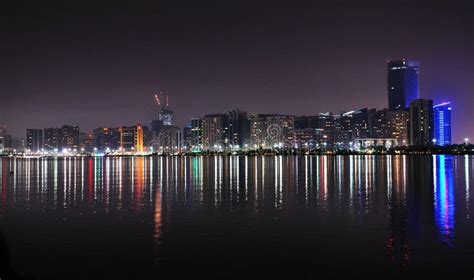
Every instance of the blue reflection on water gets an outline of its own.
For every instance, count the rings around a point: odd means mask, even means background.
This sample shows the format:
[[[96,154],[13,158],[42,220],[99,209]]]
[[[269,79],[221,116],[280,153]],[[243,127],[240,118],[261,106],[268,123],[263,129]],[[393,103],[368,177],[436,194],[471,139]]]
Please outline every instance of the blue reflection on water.
[[[441,241],[451,247],[454,247],[453,240],[454,242],[455,228],[455,219],[454,190],[453,179],[454,181],[453,166],[454,160],[452,156],[439,155],[433,157],[434,179],[434,217],[439,236],[438,237]]]

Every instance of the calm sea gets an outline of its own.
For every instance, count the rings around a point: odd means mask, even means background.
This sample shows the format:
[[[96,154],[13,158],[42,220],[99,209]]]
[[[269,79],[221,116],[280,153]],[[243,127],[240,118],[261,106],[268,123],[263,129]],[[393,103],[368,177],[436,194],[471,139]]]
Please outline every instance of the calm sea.
[[[319,275],[363,275],[367,273],[379,273],[383,275],[439,273],[464,274],[471,280],[474,275],[474,235],[473,156],[332,156],[138,157],[99,157],[44,159],[0,158],[0,230],[9,253],[2,262],[10,260],[12,269],[21,275],[28,275],[36,279],[144,279],[188,276],[228,279],[252,275],[304,277],[314,279]]]

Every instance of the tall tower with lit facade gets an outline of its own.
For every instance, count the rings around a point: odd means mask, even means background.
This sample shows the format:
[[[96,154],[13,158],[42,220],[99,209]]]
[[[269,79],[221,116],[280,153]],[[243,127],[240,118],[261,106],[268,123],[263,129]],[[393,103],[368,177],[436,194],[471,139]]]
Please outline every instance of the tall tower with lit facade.
[[[140,124],[138,122],[137,125],[129,127],[120,127],[119,130],[120,137],[119,138],[120,149],[123,151],[131,151],[140,153],[144,151],[144,135],[146,128]]]
[[[144,137],[143,126],[142,128],[141,124],[137,123],[136,128],[135,147],[135,151],[141,153],[144,151]]]
[[[451,144],[451,102],[446,102],[433,106],[434,116],[434,138],[436,145],[447,145]]]
[[[418,80],[420,63],[416,61],[401,59],[403,60],[389,61],[387,65],[388,77],[387,75],[388,94],[389,110],[401,110],[408,109],[412,101],[419,98],[419,89]]]

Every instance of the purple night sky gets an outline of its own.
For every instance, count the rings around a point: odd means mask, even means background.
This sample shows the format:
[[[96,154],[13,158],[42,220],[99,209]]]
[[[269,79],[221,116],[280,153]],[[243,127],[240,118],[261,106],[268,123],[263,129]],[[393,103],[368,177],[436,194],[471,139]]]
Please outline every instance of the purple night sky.
[[[251,1],[131,1],[127,6],[113,1],[68,1],[53,3],[46,1],[16,2],[2,7],[1,24],[0,123],[6,124],[13,135],[24,136],[26,128],[39,128],[59,126],[63,124],[78,124],[84,132],[102,126],[132,125],[137,121],[147,124],[149,120],[156,117],[157,108],[152,95],[159,90],[168,90],[178,126],[182,126],[192,117],[237,108],[254,113],[286,113],[299,115],[373,107],[381,109],[387,107],[386,64],[387,59],[409,58],[421,61],[420,92],[422,97],[434,99],[435,103],[451,101],[453,105],[453,142],[460,142],[466,137],[474,138],[474,13],[474,5],[467,1],[447,1],[447,6],[428,1],[332,1],[331,5],[293,1],[278,4],[274,1],[259,1],[257,5]]]

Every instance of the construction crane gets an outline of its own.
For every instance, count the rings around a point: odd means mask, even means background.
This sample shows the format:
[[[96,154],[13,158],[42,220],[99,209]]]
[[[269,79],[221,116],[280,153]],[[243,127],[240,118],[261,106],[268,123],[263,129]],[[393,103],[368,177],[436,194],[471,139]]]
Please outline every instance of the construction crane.
[[[164,109],[168,108],[169,106],[169,101],[168,92],[164,92],[160,91],[159,93],[154,95],[155,97],[155,99],[158,105],[159,106]]]

